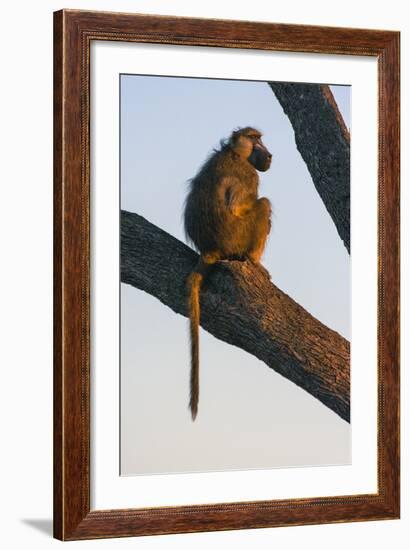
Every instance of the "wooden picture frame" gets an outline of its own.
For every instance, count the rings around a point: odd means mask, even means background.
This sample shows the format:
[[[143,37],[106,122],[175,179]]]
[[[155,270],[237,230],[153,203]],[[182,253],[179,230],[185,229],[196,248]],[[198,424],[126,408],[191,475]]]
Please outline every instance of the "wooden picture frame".
[[[157,534],[389,519],[398,518],[400,509],[399,400],[399,46],[400,36],[398,32],[173,17],[65,10],[54,13],[54,510],[54,537],[63,540],[72,540]],[[90,47],[93,40],[119,41],[330,54],[343,54],[375,57],[378,63],[379,119],[378,142],[378,413],[378,493],[372,494],[245,502],[169,507],[99,510],[90,510],[90,211],[89,200],[90,184],[89,113]]]

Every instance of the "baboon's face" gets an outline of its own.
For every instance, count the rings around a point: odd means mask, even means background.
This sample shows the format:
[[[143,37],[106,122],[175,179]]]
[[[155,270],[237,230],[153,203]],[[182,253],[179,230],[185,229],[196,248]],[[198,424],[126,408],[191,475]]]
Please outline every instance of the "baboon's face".
[[[254,135],[248,137],[252,141],[253,145],[251,153],[248,159],[250,163],[254,166],[256,170],[263,172],[268,170],[270,168],[272,157],[272,155],[263,143],[260,136]]]
[[[263,143],[261,137],[261,133],[257,130],[250,127],[233,132],[230,143],[233,151],[242,158],[248,160],[253,165],[255,169],[262,172],[268,170],[271,164],[272,155],[271,154]]]

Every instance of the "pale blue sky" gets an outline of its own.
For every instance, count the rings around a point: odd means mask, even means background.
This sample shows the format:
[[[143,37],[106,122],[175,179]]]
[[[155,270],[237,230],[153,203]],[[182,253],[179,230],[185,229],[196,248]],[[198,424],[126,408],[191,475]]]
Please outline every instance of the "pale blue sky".
[[[140,214],[184,242],[182,214],[188,179],[192,177],[212,149],[236,127],[252,125],[264,132],[264,140],[273,155],[272,168],[261,176],[260,192],[271,200],[274,210],[273,227],[263,262],[272,275],[272,281],[321,321],[349,339],[350,332],[350,259],[323,204],[314,187],[307,169],[295,146],[292,127],[268,85],[263,82],[233,81],[126,75],[121,77],[121,208]],[[122,283],[121,288],[122,474],[182,471],[202,471],[219,469],[345,463],[350,460],[350,427],[311,396],[275,373],[254,357],[201,331],[201,393],[198,419],[193,425],[187,409],[189,369],[187,321],[147,294]],[[331,86],[348,127],[350,123],[350,87]]]

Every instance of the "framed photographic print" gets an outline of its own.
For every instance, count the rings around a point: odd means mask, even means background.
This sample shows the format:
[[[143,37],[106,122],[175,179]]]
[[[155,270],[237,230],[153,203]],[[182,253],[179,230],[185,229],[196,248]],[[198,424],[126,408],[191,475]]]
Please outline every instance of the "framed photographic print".
[[[54,13],[54,319],[54,535],[67,540],[399,518],[399,476],[399,32],[64,10]]]

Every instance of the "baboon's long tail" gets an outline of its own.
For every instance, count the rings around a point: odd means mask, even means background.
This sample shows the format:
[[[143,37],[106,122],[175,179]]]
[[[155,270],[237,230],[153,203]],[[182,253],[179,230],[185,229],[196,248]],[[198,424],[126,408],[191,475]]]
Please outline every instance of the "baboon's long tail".
[[[195,420],[198,411],[199,391],[199,335],[200,313],[200,292],[202,284],[206,276],[214,264],[219,260],[220,256],[216,253],[212,255],[208,253],[205,257],[201,255],[194,272],[189,277],[187,282],[188,288],[188,308],[190,320],[191,361],[190,390],[190,401],[189,405],[191,410],[192,420]]]
[[[196,418],[198,409],[199,391],[199,333],[200,311],[200,300],[199,302],[200,290],[204,277],[201,272],[196,271],[191,274],[188,280],[189,295],[188,296],[188,302],[190,321],[191,364],[190,385],[190,402],[189,404],[193,421]]]

